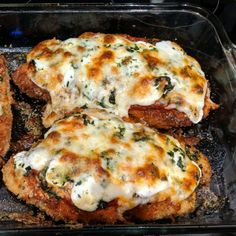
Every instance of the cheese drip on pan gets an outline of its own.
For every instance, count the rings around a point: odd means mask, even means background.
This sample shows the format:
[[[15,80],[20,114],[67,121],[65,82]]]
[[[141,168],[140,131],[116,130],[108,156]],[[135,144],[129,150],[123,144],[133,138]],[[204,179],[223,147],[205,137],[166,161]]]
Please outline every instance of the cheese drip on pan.
[[[195,190],[199,183],[201,176],[201,171],[197,164],[191,160],[191,152],[182,145],[177,140],[170,136],[162,134],[140,124],[134,124],[122,121],[121,119],[104,111],[88,110],[78,115],[71,116],[55,123],[45,135],[45,137],[39,144],[28,151],[24,151],[17,154],[14,158],[16,174],[21,175],[28,176],[31,170],[35,170],[38,174],[40,179],[47,182],[47,186],[60,195],[62,190],[70,194],[71,200],[75,206],[84,211],[93,211],[97,209],[101,201],[109,202],[113,200],[117,200],[119,210],[122,212],[128,209],[131,209],[137,205],[155,201],[162,201],[168,198],[174,201],[180,201],[189,197]]]
[[[36,46],[27,56],[27,62],[35,65],[36,70],[31,76],[32,81],[37,85],[50,93],[51,99],[51,103],[46,106],[44,125],[49,126],[57,119],[62,118],[65,113],[69,112],[78,107],[97,108],[106,110],[122,117],[127,117],[129,109],[131,105],[140,105],[145,106],[154,104],[158,101],[168,109],[176,109],[185,113],[193,123],[197,123],[202,119],[204,103],[207,86],[207,82],[199,64],[195,59],[187,55],[176,43],[168,41],[162,41],[152,44],[141,41],[134,42],[121,35],[109,35],[97,33],[98,34],[85,34],[77,38],[72,38],[62,41],[54,39],[45,41]]]

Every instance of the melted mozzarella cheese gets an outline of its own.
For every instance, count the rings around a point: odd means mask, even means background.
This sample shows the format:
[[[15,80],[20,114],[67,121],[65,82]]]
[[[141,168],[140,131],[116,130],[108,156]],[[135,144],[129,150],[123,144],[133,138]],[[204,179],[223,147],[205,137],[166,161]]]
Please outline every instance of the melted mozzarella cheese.
[[[140,124],[134,124],[123,121],[115,116],[102,111],[94,110],[85,110],[83,113],[66,118],[55,123],[45,135],[45,138],[36,146],[27,152],[21,152],[14,157],[15,167],[17,171],[26,176],[27,170],[35,169],[53,191],[58,192],[57,189],[64,189],[70,193],[73,204],[82,210],[89,211],[93,211],[97,209],[100,201],[110,202],[117,199],[118,206],[121,212],[141,204],[169,198],[178,201],[185,199],[191,195],[198,185],[201,175],[201,171],[197,164],[191,160],[187,154],[184,146],[180,144],[177,140],[170,136],[162,134]]]
[[[174,108],[185,113],[194,124],[202,120],[204,103],[207,86],[207,82],[201,69],[197,61],[189,56],[175,43],[168,41],[159,41],[155,45],[141,41],[134,42],[121,35],[109,35],[96,33],[98,34],[85,34],[77,38],[73,38],[63,41],[53,39],[43,42],[32,50],[27,57],[28,62],[34,62],[36,68],[35,72],[31,74],[31,78],[35,84],[49,92],[51,97],[51,102],[46,109],[44,121],[45,126],[50,126],[57,118],[62,118],[64,114],[73,111],[76,107],[101,108],[114,113],[122,117],[128,116],[128,111],[131,105],[150,105],[161,99],[161,102],[169,108]],[[110,37],[110,41],[106,42],[106,37]],[[52,120],[51,113],[55,113]]]

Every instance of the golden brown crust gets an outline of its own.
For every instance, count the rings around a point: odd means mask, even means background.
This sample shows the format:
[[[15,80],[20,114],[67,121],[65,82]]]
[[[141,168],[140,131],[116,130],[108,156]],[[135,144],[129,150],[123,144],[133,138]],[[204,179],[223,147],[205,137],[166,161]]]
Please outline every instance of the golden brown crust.
[[[82,211],[75,207],[69,199],[62,199],[58,200],[54,197],[49,196],[41,187],[39,179],[37,178],[37,174],[33,172],[27,177],[17,176],[14,170],[14,161],[11,157],[7,163],[2,170],[3,174],[3,180],[7,188],[21,199],[25,201],[29,204],[32,204],[38,207],[49,215],[56,220],[61,220],[72,223],[80,221],[86,223],[98,221],[99,222],[109,223],[113,223],[120,219],[120,218],[116,210],[116,203],[112,202],[104,209],[100,209],[93,212],[88,212]]]
[[[132,121],[137,122],[143,121],[151,126],[158,128],[169,129],[175,127],[181,127],[190,126],[193,124],[186,114],[175,109],[167,109],[166,106],[159,104],[158,101],[156,103],[148,106],[132,105],[129,110],[129,115]],[[48,92],[40,88],[35,84],[31,81],[30,76],[31,72],[34,72],[34,66],[30,64],[26,63],[19,67],[13,75],[13,79],[20,89],[24,92],[29,96],[49,102],[50,102],[50,96]],[[204,114],[204,118],[207,117],[210,111],[218,108],[218,105],[212,102],[209,97],[210,89],[209,91],[209,87],[205,99]],[[125,34],[119,34],[119,35],[132,41],[145,41],[150,43],[154,43],[160,40],[156,39],[152,39],[133,37]],[[108,33],[104,38],[104,43],[111,43],[114,39],[114,35]],[[97,33],[87,32],[79,36],[81,38],[90,38]],[[43,49],[48,40],[40,43],[36,46],[36,50],[38,48]],[[49,42],[54,43],[55,38]],[[152,63],[152,60],[149,62]]]
[[[131,119],[132,120],[138,122],[143,122],[148,124],[151,126],[159,128],[167,129],[174,128],[191,126],[193,124],[191,121],[184,112],[181,112],[175,109],[166,109],[165,106],[164,106],[157,103],[149,106],[145,106],[135,105],[131,106],[129,110],[129,115]],[[210,92],[208,87],[208,91],[207,94],[205,98],[205,103],[203,111],[203,115],[205,119],[208,116],[210,111],[216,109],[220,106],[211,101],[208,95]]]
[[[29,96],[33,98],[34,98],[46,101],[50,101],[50,96],[48,92],[39,87],[29,78],[29,74],[34,70],[34,66],[30,64],[26,63],[22,65],[14,72],[12,77],[15,84],[25,93]]]
[[[168,218],[185,215],[191,213],[195,210],[196,204],[196,192],[194,192],[191,196],[184,200],[180,202],[171,202],[169,198],[163,201],[159,202],[155,202],[150,204],[140,205],[133,209],[126,212],[126,214],[129,218],[136,219],[144,221],[148,221],[166,218]],[[200,182],[201,186],[207,186],[210,184],[211,176],[212,173],[210,164],[206,156],[204,156],[201,152],[198,157],[197,163],[201,166],[202,170],[202,176]],[[197,149],[193,148],[192,148],[193,151]]]
[[[192,213],[195,209],[196,199],[196,193],[193,193],[189,198],[177,203],[169,201],[171,200],[169,199],[165,200],[161,202],[156,202],[149,204],[144,205],[140,205],[135,208],[131,210],[126,212],[127,217],[133,219],[145,221],[150,221],[167,218],[170,218],[184,215],[188,213]]]
[[[111,202],[103,209],[98,209],[93,212],[88,212],[80,210],[73,205],[70,199],[65,197],[59,200],[45,192],[42,188],[36,172],[32,171],[30,173],[27,177],[20,175],[18,177],[14,169],[14,161],[12,157],[4,167],[2,171],[3,173],[3,180],[5,183],[7,188],[21,199],[25,201],[29,204],[32,204],[44,211],[54,219],[72,223],[79,222],[89,223],[93,222],[114,223],[118,221],[125,221],[125,219],[117,210],[117,205],[115,200]],[[184,215],[194,211],[196,204],[196,195],[194,192],[189,198],[179,202],[172,202],[168,199],[163,201],[158,201],[140,206],[128,211],[123,215],[130,220],[139,219],[143,221],[147,221],[173,217]],[[202,167],[202,178],[200,183],[203,185],[209,185],[211,174],[211,169],[207,158],[201,153],[198,162]]]
[[[131,107],[129,110],[129,116],[133,121],[146,123],[150,125],[151,126],[159,128],[168,129],[175,127],[181,127],[188,126],[192,125],[192,123],[186,115],[186,114],[175,109],[168,109],[168,110],[163,106],[156,105],[146,106],[142,106],[136,105]]]
[[[0,165],[1,167],[4,162],[2,159],[5,155],[9,148],[10,138],[11,140],[12,119],[11,102],[10,83],[10,79],[9,77],[5,59],[1,54],[0,56]]]

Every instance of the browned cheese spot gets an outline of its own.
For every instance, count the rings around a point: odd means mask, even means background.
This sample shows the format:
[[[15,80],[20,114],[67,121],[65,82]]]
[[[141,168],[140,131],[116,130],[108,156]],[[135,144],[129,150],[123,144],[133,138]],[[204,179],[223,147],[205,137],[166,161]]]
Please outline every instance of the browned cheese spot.
[[[152,182],[156,180],[158,177],[158,179],[160,178],[160,174],[159,169],[155,164],[151,163],[147,164],[144,165],[144,166],[137,169],[136,172],[136,179],[140,181],[145,181]]]
[[[115,39],[114,35],[108,34],[104,36],[104,44],[110,44],[115,42]]]
[[[145,77],[143,78],[142,78],[136,83],[135,84],[131,89],[129,92],[130,96],[143,97],[144,97],[149,93],[150,93],[151,88],[150,83],[151,79],[149,77]]]
[[[66,151],[65,151],[62,156],[61,156],[59,160],[60,160],[61,163],[67,163],[76,164],[78,161],[79,155],[76,154],[72,152]]]
[[[52,131],[52,132],[48,134],[47,139],[48,141],[52,141],[54,143],[58,143],[61,136],[61,134],[60,133],[56,131]]]
[[[147,63],[149,68],[152,70],[153,70],[157,67],[161,65],[165,65],[165,63],[162,59],[158,58],[157,54],[157,52],[155,56],[151,55],[152,54],[148,51],[144,51],[142,54],[143,58],[145,59]]]

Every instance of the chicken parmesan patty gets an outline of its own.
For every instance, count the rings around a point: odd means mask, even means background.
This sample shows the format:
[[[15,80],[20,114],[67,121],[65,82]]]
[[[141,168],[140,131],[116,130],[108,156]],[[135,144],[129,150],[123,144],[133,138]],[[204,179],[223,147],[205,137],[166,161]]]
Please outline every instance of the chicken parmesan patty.
[[[211,168],[207,159],[202,153],[170,136],[156,131],[141,124],[125,122],[117,116],[102,111],[90,109],[58,121],[49,129],[44,138],[28,151],[21,152],[12,157],[3,168],[3,179],[7,188],[21,199],[40,208],[54,219],[72,223],[79,222],[98,222],[113,223],[120,221],[139,219],[145,221],[180,216],[194,211],[196,204],[196,190],[199,185],[208,185],[211,177]]]
[[[41,42],[30,51],[27,56],[27,62],[19,67],[12,77],[21,90],[30,96],[47,101],[47,106],[44,113],[43,122],[45,126],[49,127],[57,120],[79,108],[91,108],[104,109],[121,117],[129,117],[134,121],[142,121],[154,127],[168,129],[174,127],[188,126],[199,122],[209,114],[210,110],[218,108],[216,104],[211,101],[208,82],[198,62],[193,58],[186,54],[182,48],[174,42],[153,40],[141,38],[136,38],[126,35],[94,33],[85,33],[77,38],[71,38],[64,41],[53,39]]]
[[[12,119],[11,104],[10,81],[6,64],[5,58],[1,55],[0,56],[0,167],[4,163],[2,158],[4,157],[9,148],[10,141],[11,137]]]

